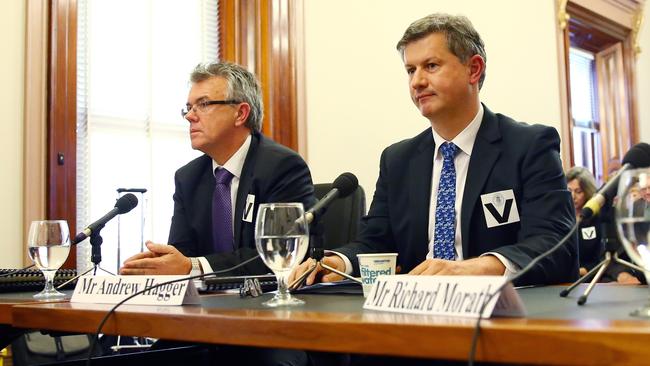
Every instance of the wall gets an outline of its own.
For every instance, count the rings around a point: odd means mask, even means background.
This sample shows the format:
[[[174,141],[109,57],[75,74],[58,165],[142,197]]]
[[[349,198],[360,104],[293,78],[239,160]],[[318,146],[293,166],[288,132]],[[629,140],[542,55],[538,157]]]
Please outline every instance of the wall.
[[[650,11],[648,6],[646,6],[645,13],[645,22],[642,26],[640,33],[639,42],[641,48],[641,52],[638,56],[637,61],[637,88],[639,120],[640,140],[650,144]]]
[[[394,46],[409,24],[420,17],[438,11],[467,15],[486,43],[487,61],[487,75],[480,98],[493,112],[501,112],[519,120],[548,124],[560,130],[560,114],[554,1],[499,0],[498,11],[494,2],[481,0],[411,0],[399,2],[388,0],[311,0],[304,3],[305,53],[307,108],[307,155],[315,182],[330,182],[341,172],[350,171],[357,175],[370,200],[374,191],[381,151],[390,144],[415,135],[431,125],[419,114],[409,97],[406,72]]]
[[[2,116],[0,123],[0,174],[2,178],[0,182],[0,201],[2,205],[0,212],[0,268],[8,268],[20,266],[22,262],[22,255],[24,245],[22,231],[22,192],[23,181],[22,177],[23,143],[24,71],[25,31],[25,2],[17,0],[0,2],[0,45],[2,52],[0,59],[0,109]]]

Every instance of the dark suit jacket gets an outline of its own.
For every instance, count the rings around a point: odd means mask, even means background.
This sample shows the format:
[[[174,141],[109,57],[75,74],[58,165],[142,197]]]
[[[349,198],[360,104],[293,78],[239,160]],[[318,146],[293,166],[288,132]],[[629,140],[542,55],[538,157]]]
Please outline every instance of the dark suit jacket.
[[[503,115],[493,113],[484,106],[484,116],[475,141],[469,164],[460,215],[463,255],[467,259],[489,251],[498,252],[522,268],[535,257],[549,249],[568,233],[575,222],[574,211],[559,157],[560,139],[555,129],[543,126],[518,123]],[[355,273],[359,273],[356,254],[363,252],[398,252],[398,262],[404,274],[423,261],[428,251],[428,230],[434,143],[432,132],[429,128],[417,136],[397,143],[385,149],[381,156],[380,171],[372,203],[367,216],[362,219],[360,234],[357,241],[337,250],[352,260]],[[529,274],[522,277],[518,284],[545,284],[571,281],[578,276],[577,238],[573,235],[566,244],[552,255],[541,261]],[[487,228],[480,195],[513,189],[521,222]]]
[[[211,210],[212,196],[215,184],[212,168],[212,159],[205,154],[177,170],[175,177],[174,210],[168,242],[188,257],[205,256],[214,271],[233,266],[257,255],[254,238],[254,228],[258,205],[262,203],[277,202],[302,202],[306,209],[311,208],[316,202],[310,171],[301,157],[293,151],[266,138],[258,133],[253,133],[250,147],[243,166],[234,209],[234,241],[236,248],[231,252],[214,254],[212,240],[212,215]],[[230,273],[241,275],[269,273],[268,269],[260,259]],[[242,221],[244,208],[248,194],[256,196],[252,222]]]

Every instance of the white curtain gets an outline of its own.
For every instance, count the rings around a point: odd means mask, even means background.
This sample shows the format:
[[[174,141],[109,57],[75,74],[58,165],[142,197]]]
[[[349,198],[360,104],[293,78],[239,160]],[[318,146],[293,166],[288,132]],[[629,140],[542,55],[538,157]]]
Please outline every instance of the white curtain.
[[[141,237],[166,244],[173,209],[174,171],[201,153],[191,149],[187,122],[181,118],[180,111],[187,99],[189,74],[197,63],[216,60],[218,56],[217,0],[79,0],[78,5],[78,41],[77,92],[78,96],[77,151],[77,225],[82,228],[101,217],[114,206],[118,188],[145,188],[144,200],[132,212],[120,216],[120,262],[141,250]],[[118,267],[118,219],[110,222],[101,232],[103,238],[101,267],[115,273]],[[77,268],[83,270],[91,266],[89,245],[87,241],[77,249]]]

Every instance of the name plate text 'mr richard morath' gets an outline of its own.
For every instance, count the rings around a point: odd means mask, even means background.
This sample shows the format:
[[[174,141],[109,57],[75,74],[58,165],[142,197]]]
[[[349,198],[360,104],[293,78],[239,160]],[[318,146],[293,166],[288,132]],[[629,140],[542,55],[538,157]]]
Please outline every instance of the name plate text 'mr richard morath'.
[[[395,275],[378,277],[364,303],[364,309],[416,314],[441,315],[477,318],[480,310],[484,303],[488,302],[483,313],[484,317],[489,318],[492,314],[496,315],[520,317],[525,315],[525,310],[521,299],[510,283],[503,289],[500,295],[489,297],[508,279],[502,276],[428,276]]]

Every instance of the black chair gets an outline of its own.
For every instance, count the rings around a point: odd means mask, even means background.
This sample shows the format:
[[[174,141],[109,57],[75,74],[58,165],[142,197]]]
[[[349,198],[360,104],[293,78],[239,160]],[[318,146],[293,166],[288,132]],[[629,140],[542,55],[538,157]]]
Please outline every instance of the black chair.
[[[359,230],[360,219],[366,212],[365,193],[362,187],[358,186],[356,190],[349,196],[333,201],[319,222],[323,228],[323,249],[331,249],[339,247],[355,239]],[[332,183],[314,184],[316,198],[320,199],[331,190]]]

